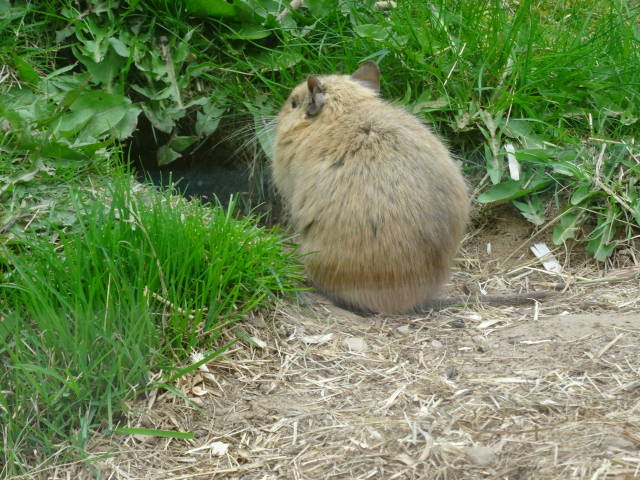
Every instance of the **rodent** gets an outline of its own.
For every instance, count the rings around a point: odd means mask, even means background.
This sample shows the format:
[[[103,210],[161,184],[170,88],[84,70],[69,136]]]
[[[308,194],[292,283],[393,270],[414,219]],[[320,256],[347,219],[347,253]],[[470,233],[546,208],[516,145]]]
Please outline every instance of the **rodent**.
[[[459,303],[460,299],[433,300],[448,277],[451,263],[463,236],[470,208],[467,186],[460,169],[438,137],[418,119],[400,107],[388,103],[379,96],[380,69],[373,61],[363,63],[352,75],[333,75],[311,76],[294,88],[277,116],[275,147],[272,169],[274,184],[284,201],[293,230],[300,236],[300,247],[307,274],[312,284],[339,306],[361,313],[406,313]]]

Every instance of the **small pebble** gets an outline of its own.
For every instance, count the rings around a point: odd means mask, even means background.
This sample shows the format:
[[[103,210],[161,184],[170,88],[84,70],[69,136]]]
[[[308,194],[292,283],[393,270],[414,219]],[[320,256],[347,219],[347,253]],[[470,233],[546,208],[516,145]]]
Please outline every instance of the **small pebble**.
[[[496,452],[491,448],[486,446],[480,445],[465,448],[465,453],[469,461],[473,464],[479,466],[486,466],[493,462],[496,455]]]
[[[343,343],[349,351],[356,353],[364,353],[367,349],[367,345],[364,339],[357,337],[351,337],[344,339]]]
[[[396,329],[398,333],[402,334],[403,335],[409,335],[411,332],[411,328],[409,325],[406,325],[399,327]]]
[[[490,346],[488,342],[485,337],[481,336],[475,336],[473,339],[475,346],[477,351],[482,353],[490,351]]]
[[[614,435],[606,435],[602,441],[602,445],[606,448],[611,447],[619,449],[624,449],[629,450],[635,448],[635,443],[628,439],[620,436]]]
[[[449,379],[453,379],[458,376],[458,372],[459,373],[456,367],[454,366],[448,366],[445,370],[445,376]]]

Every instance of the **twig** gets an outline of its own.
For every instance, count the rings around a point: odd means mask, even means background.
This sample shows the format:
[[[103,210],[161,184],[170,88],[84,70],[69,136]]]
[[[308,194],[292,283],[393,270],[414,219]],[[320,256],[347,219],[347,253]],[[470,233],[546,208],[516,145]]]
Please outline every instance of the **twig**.
[[[619,277],[606,277],[598,279],[588,279],[578,280],[573,282],[574,284],[583,285],[588,285],[602,283],[618,283],[640,278],[640,268],[636,268],[634,272],[628,275],[623,276]]]
[[[625,336],[625,333],[620,333],[610,342],[606,345],[595,355],[594,359],[599,359],[605,353],[614,345],[624,336]]]

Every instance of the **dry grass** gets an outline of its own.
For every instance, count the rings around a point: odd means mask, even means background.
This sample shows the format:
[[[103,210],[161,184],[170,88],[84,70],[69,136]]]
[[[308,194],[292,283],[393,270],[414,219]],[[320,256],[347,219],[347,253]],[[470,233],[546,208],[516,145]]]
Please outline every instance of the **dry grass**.
[[[171,393],[156,392],[136,403],[124,423],[131,426],[195,432],[195,440],[142,437],[106,437],[97,433],[91,446],[92,462],[107,479],[419,479],[640,479],[640,313],[639,263],[636,250],[621,253],[605,270],[566,252],[554,252],[565,266],[561,278],[546,273],[526,248],[513,256],[511,265],[500,261],[531,233],[511,218],[505,231],[498,221],[465,243],[463,268],[453,278],[451,293],[475,287],[499,292],[540,288],[563,281],[569,289],[554,300],[533,306],[492,308],[477,305],[435,312],[427,317],[360,317],[336,308],[317,296],[309,295],[305,307],[285,305],[267,317],[257,314],[243,325],[260,347],[238,346],[224,358],[175,385],[200,407],[196,409]],[[41,478],[81,478],[90,476],[85,465],[78,464],[41,471]]]

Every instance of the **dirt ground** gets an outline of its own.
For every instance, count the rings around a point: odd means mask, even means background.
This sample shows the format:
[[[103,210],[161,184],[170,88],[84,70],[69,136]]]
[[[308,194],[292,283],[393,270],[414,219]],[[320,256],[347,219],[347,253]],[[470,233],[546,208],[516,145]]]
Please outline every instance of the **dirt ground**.
[[[238,344],[224,356],[174,385],[200,406],[196,409],[175,394],[156,392],[133,405],[127,426],[194,432],[195,439],[183,440],[136,436],[111,438],[96,434],[91,446],[92,463],[105,479],[226,479],[247,480],[314,479],[640,479],[640,257],[633,247],[621,252],[604,267],[562,248],[556,250],[544,232],[533,238],[531,226],[506,211],[480,226],[464,243],[459,264],[445,295],[468,291],[502,293],[549,289],[559,283],[567,284],[567,291],[542,303],[494,308],[475,303],[420,316],[361,317],[339,309],[317,295],[307,294],[300,305],[282,304],[277,311],[254,315],[241,325],[258,345]],[[562,273],[549,273],[528,248],[537,241],[545,241],[562,266]],[[42,472],[48,478],[89,478],[87,467],[79,464]]]

